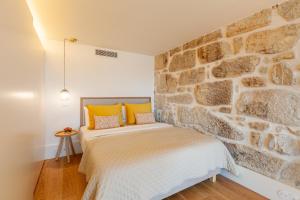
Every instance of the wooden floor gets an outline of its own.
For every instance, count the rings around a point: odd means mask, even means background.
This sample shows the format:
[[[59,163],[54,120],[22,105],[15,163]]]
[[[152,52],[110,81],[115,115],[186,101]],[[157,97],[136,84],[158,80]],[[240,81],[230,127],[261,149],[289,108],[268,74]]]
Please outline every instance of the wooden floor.
[[[71,157],[71,163],[67,164],[65,158],[58,161],[52,160],[46,160],[39,179],[34,195],[36,200],[80,200],[86,186],[85,176],[79,173],[78,172],[78,166],[82,155],[78,155]],[[267,199],[249,190],[244,187],[237,184],[222,176],[217,176],[217,183],[213,183],[208,180],[167,198],[169,200],[254,200]]]

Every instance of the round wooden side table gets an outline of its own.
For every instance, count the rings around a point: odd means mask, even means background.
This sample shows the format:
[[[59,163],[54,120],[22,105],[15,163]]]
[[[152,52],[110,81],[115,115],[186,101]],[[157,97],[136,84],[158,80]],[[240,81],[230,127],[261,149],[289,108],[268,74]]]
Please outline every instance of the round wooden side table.
[[[56,156],[56,160],[59,160],[59,157],[61,153],[63,146],[65,145],[66,152],[67,158],[67,162],[70,163],[70,150],[72,153],[72,155],[75,155],[75,152],[71,136],[78,134],[79,132],[75,130],[73,130],[69,132],[61,131],[57,131],[59,132],[55,133],[55,136],[60,138],[60,142],[57,151]]]

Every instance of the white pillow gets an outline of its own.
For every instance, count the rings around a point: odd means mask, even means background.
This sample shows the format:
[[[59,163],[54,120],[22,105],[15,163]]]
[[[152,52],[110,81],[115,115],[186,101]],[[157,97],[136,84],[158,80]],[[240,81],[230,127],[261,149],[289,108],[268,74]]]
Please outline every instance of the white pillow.
[[[119,115],[118,117],[118,115],[115,115],[111,116],[94,116],[95,120],[95,130],[104,129],[106,129],[120,127]]]
[[[155,123],[154,113],[152,112],[148,112],[150,113],[135,113],[136,123],[137,124],[139,125],[144,124],[148,124]]]
[[[85,126],[88,127],[89,127],[89,112],[87,107],[85,105],[84,110],[84,118]]]

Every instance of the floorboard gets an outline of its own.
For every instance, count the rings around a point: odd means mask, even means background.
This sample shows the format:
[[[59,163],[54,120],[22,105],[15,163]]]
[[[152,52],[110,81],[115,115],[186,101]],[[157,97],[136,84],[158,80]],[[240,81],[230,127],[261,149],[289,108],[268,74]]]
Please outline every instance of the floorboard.
[[[80,200],[86,186],[85,176],[79,173],[78,172],[78,167],[81,159],[81,155],[71,156],[71,163],[67,163],[65,158],[60,159],[59,161],[55,161],[54,159],[46,160],[40,175],[39,181],[36,187],[35,194],[34,193],[35,200]],[[219,175],[215,184],[207,180],[192,187],[182,191],[166,199],[167,200],[242,200],[262,200],[266,199],[258,194],[226,178]]]

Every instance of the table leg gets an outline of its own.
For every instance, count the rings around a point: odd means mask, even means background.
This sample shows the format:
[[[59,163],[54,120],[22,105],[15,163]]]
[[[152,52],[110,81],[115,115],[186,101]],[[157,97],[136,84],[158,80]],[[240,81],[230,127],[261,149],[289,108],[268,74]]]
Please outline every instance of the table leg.
[[[69,149],[70,147],[68,137],[65,137],[65,146],[67,157],[67,162],[70,163],[70,156]]]
[[[76,155],[75,151],[72,140],[72,139],[71,135],[69,138],[70,146],[72,151],[72,155]]]
[[[217,182],[216,181],[216,175],[214,175],[214,176],[210,178],[210,181],[213,183]]]
[[[64,138],[60,138],[60,141],[56,155],[56,160],[59,160],[59,157],[63,146]]]

